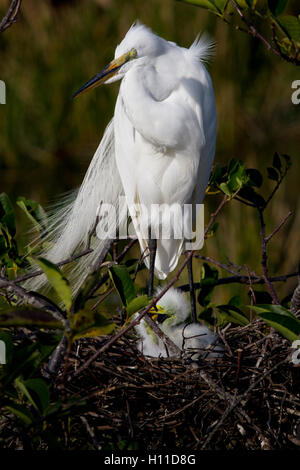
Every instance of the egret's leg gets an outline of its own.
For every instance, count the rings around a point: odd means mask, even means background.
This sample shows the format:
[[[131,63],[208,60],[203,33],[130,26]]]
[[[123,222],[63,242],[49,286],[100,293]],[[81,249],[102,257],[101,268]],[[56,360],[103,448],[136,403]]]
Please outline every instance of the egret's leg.
[[[150,238],[151,234],[149,228],[149,233],[148,246],[150,254],[149,272],[148,287],[148,297],[152,297],[153,296],[154,288],[154,271],[155,261],[157,246],[157,241],[156,239],[152,239]]]
[[[196,303],[195,293],[194,288],[193,274],[192,267],[192,257],[190,257],[187,263],[188,274],[189,284],[190,299],[191,307],[192,318],[193,322],[197,322]]]

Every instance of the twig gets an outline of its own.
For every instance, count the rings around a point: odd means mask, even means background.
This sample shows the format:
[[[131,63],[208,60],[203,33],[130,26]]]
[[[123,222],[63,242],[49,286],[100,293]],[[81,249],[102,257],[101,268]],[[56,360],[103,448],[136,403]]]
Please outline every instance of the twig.
[[[218,429],[222,426],[224,422],[227,418],[238,405],[244,400],[249,400],[249,392],[255,388],[258,384],[268,376],[281,365],[282,365],[288,361],[288,359],[284,359],[284,360],[276,364],[270,369],[265,372],[265,373],[249,386],[245,392],[237,398],[233,399],[230,406],[224,413],[221,419],[217,423],[216,425],[210,433],[206,440],[201,449],[203,450],[206,448]],[[245,405],[243,403],[243,408]]]
[[[265,278],[257,276],[235,275],[237,276],[230,276],[213,280],[211,281],[210,285],[213,286],[223,285],[235,283],[252,285],[250,284],[265,284]],[[275,282],[286,282],[290,278],[298,276],[298,272],[294,272],[290,273],[284,275],[278,276],[269,277],[269,279],[272,283]],[[189,286],[186,284],[178,287],[180,289],[186,292],[189,290]],[[202,282],[197,282],[199,283],[194,283],[194,288],[199,290],[202,286]]]
[[[16,19],[20,9],[21,3],[22,0],[12,0],[6,14],[0,23],[0,33],[4,32],[4,31],[17,21],[17,19]]]
[[[5,287],[6,291],[12,293],[22,300],[26,303],[36,308],[41,308],[49,313],[63,324],[65,328],[66,332],[70,331],[69,322],[65,317],[61,309],[45,297],[35,292],[25,290],[24,288],[15,284],[14,281],[10,281],[6,279],[0,278],[0,287]]]
[[[267,238],[266,236],[266,243],[268,243],[271,239],[281,228],[287,220],[292,214],[294,212],[290,211],[289,212],[285,218],[284,216],[284,218],[280,223],[272,232]]]
[[[277,49],[263,36],[257,30],[252,23],[250,23],[244,15],[242,11],[234,0],[230,0],[230,2],[233,6],[239,15],[241,19],[246,25],[248,28],[247,32],[250,34],[254,37],[260,40],[265,44],[267,48],[273,52],[277,56],[281,57],[281,55]]]
[[[101,450],[102,448],[98,441],[96,440],[94,431],[90,426],[87,420],[84,416],[80,416],[80,418],[86,429],[88,433],[91,438],[93,445],[96,450]]]
[[[261,254],[262,252],[261,262],[263,273],[263,277],[270,293],[273,303],[279,305],[279,301],[276,293],[268,275],[267,258],[266,242],[265,229],[265,223],[264,219],[263,212],[264,209],[260,208],[256,208],[258,209],[261,228],[260,230],[261,240]]]
[[[80,258],[89,254],[93,252],[93,249],[85,249],[85,250],[78,254],[70,257],[60,262],[56,263],[56,265],[60,267],[75,261]],[[27,280],[44,274],[43,270],[39,270],[34,272],[26,274],[15,279],[12,281],[16,284],[21,283]]]
[[[180,356],[181,354],[181,350],[177,347],[173,341],[171,341],[169,337],[163,333],[163,332],[159,327],[156,322],[151,319],[148,314],[144,316],[144,321],[148,324],[157,336],[163,341],[167,351],[167,354],[171,356]]]
[[[229,267],[229,266],[222,263],[218,261],[213,259],[213,258],[201,255],[194,255],[195,258],[210,262],[210,263],[214,264],[220,268],[221,268],[227,271],[236,276],[241,277],[238,273]]]

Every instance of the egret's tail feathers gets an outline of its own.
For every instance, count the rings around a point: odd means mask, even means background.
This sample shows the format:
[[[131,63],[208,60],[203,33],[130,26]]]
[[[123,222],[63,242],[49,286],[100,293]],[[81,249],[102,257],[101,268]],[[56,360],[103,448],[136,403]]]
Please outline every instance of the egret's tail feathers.
[[[117,219],[118,212],[124,217],[126,213],[123,206],[118,211],[122,187],[115,161],[114,146],[114,135],[113,120],[108,126],[91,162],[80,189],[65,198],[60,205],[59,209],[52,215],[44,239],[50,247],[40,251],[39,255],[46,258],[55,263],[65,260],[78,251],[84,250],[88,243],[89,235],[94,227],[98,214],[99,218],[97,233],[100,225],[105,225],[105,230],[101,228],[102,239],[93,236],[90,246],[93,251],[89,254],[78,259],[72,268],[67,272],[73,291],[76,292],[89,272],[88,267],[92,265],[98,258],[107,245],[109,239],[116,238],[117,224],[123,222]],[[26,287],[35,290],[40,289],[45,283],[44,276],[38,276],[27,282]],[[106,215],[102,213],[102,205],[106,207]],[[111,217],[110,205],[116,217]]]

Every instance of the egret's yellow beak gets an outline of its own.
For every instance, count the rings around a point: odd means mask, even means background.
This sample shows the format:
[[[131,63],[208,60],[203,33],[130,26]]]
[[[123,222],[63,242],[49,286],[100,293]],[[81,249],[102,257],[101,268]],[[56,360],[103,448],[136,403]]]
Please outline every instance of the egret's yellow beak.
[[[73,98],[74,98],[83,93],[104,83],[109,79],[112,78],[125,63],[135,58],[137,54],[136,50],[133,48],[128,52],[110,62],[101,72],[97,74],[86,83],[75,93],[74,92]]]
[[[159,323],[162,323],[168,316],[166,313],[165,309],[161,306],[160,305],[156,305],[156,307],[151,308],[148,313],[150,313],[149,314],[153,320]]]

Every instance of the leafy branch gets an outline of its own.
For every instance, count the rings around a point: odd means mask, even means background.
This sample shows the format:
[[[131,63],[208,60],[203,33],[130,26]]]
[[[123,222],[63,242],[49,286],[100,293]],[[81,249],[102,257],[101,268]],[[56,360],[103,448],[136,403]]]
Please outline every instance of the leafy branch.
[[[291,15],[283,15],[288,5],[288,0],[269,0],[266,2],[258,2],[255,0],[177,0],[203,8],[216,15],[230,25],[234,24],[235,29],[242,31],[261,41],[272,53],[286,61],[298,66],[300,65],[300,21],[299,17]],[[265,32],[266,24],[270,32],[269,36]]]

